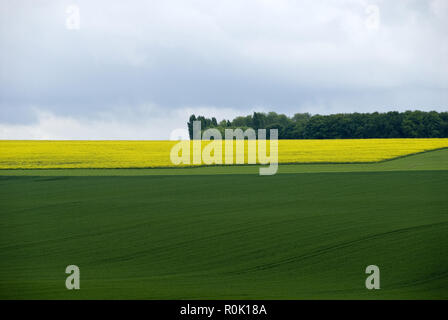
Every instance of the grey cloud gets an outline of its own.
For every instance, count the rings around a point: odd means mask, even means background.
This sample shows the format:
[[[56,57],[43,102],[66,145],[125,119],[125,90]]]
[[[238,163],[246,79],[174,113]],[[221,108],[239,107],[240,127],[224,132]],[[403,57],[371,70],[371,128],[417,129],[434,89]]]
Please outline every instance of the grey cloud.
[[[367,1],[363,0],[325,1],[218,1],[174,1],[136,1],[131,4],[120,1],[77,1],[80,11],[81,29],[77,31],[65,29],[66,7],[72,1],[27,1],[1,2],[0,44],[5,50],[0,50],[0,124],[32,123],[38,121],[36,110],[47,111],[57,116],[73,117],[81,120],[113,113],[125,113],[144,104],[157,105],[160,111],[167,113],[191,107],[209,106],[244,111],[255,109],[274,110],[291,114],[295,112],[330,113],[334,112],[403,110],[412,108],[447,110],[448,62],[448,7],[444,0],[420,1]],[[379,30],[369,30],[365,25],[367,5],[377,5],[380,10]]]

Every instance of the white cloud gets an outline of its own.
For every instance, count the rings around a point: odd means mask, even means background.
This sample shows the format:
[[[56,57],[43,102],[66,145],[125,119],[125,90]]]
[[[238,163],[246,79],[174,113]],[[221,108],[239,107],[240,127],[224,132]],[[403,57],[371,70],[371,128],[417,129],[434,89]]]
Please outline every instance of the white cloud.
[[[202,115],[209,117],[215,117],[219,120],[226,119],[232,119],[237,116],[253,112],[253,110],[238,110],[229,108],[203,107],[187,107],[179,109],[169,110],[153,105],[141,105],[138,109],[122,108],[117,108],[108,112],[103,112],[91,118],[62,116],[35,108],[34,110],[37,121],[30,124],[0,124],[0,139],[13,139],[20,140],[24,139],[61,140],[170,140],[174,136],[178,136],[179,130],[184,131],[187,127],[186,122],[191,114]]]
[[[438,17],[442,18],[446,18],[448,14],[448,2],[445,0],[432,0],[430,4],[431,11]]]

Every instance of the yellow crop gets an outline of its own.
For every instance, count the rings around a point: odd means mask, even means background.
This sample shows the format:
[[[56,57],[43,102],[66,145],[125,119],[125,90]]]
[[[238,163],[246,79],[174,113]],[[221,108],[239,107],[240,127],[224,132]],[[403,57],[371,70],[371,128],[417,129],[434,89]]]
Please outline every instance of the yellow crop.
[[[131,168],[154,167],[173,167],[170,158],[170,150],[178,141],[24,141],[0,140],[0,169],[31,168]],[[346,140],[279,140],[279,163],[356,162],[374,162],[410,154],[439,148],[448,147],[448,139],[348,139]],[[225,152],[223,146],[223,158]]]

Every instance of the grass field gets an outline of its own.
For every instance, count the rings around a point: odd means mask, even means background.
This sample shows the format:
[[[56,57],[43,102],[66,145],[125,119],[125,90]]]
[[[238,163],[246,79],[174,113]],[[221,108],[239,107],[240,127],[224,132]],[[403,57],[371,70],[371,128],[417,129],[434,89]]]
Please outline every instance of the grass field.
[[[343,164],[281,165],[277,175],[260,177],[256,166],[173,169],[69,170],[0,170],[0,298],[63,299],[222,299],[353,299],[448,299],[448,149],[372,164]],[[367,290],[364,285],[366,265],[377,264],[381,271],[381,290]],[[65,266],[77,264],[81,271],[81,290],[65,290]]]

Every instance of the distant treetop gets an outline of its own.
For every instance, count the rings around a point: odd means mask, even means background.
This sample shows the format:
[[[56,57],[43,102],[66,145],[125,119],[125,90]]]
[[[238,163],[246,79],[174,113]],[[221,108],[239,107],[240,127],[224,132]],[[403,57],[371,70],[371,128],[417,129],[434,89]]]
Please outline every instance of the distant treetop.
[[[345,113],[326,115],[311,115],[307,113],[298,113],[291,117],[273,112],[265,113],[255,112],[251,115],[235,117],[232,121],[224,119],[218,123],[215,117],[207,118],[200,116],[191,115],[188,124],[189,133],[192,140],[193,126],[193,120],[201,121],[201,130],[216,128],[224,135],[224,129],[248,128],[259,129],[278,129],[279,139],[345,139],[378,138],[448,138],[448,112],[425,111],[412,111],[400,112],[394,111],[385,113]]]

